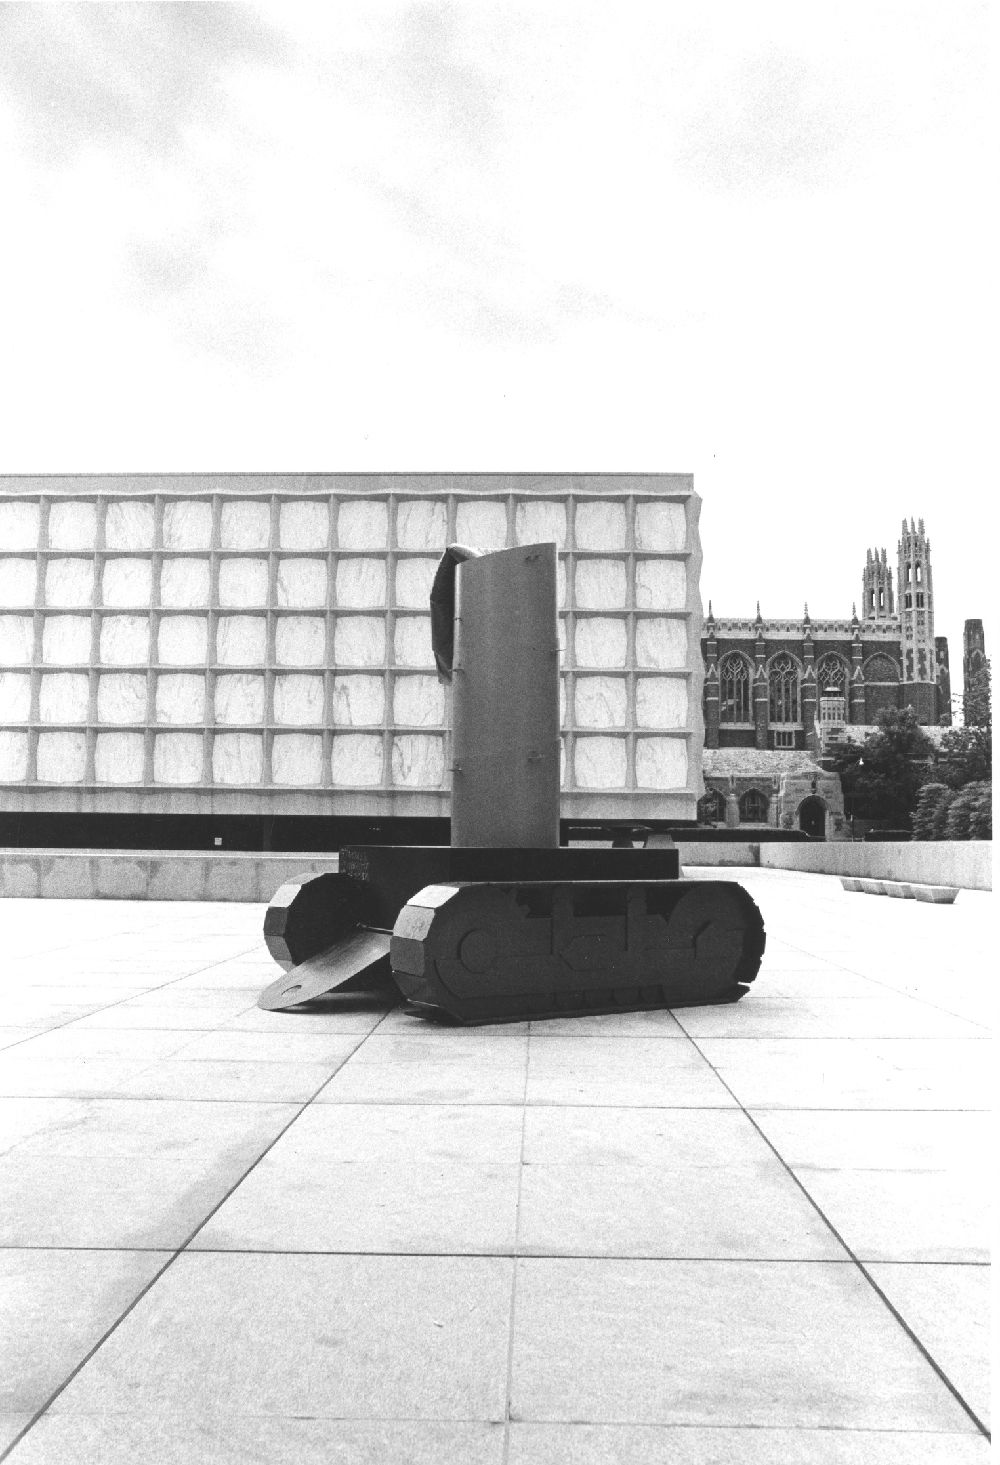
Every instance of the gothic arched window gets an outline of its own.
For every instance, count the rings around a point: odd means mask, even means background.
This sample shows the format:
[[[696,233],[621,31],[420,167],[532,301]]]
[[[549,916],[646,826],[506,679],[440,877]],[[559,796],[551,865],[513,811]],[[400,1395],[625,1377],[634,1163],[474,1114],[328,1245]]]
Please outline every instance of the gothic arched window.
[[[725,806],[723,797],[718,791],[710,789],[698,802],[697,807],[698,822],[702,824],[709,824],[723,822],[725,814]]]
[[[835,654],[829,653],[821,657],[816,667],[816,680],[818,691],[821,698],[831,688],[836,689],[828,695],[843,696],[847,679],[847,668],[843,659]]]
[[[799,722],[799,677],[797,665],[789,653],[780,653],[772,659],[769,674],[769,719],[772,724],[795,723]]]
[[[751,722],[750,689],[750,667],[746,658],[738,653],[731,653],[722,658],[720,665],[720,721],[724,723],[747,723]]]
[[[748,823],[763,823],[767,821],[769,800],[760,790],[753,788],[744,793],[739,800],[740,821]]]
[[[875,654],[864,665],[864,675],[866,682],[889,682],[894,683],[899,681],[899,668],[891,658],[882,654]]]

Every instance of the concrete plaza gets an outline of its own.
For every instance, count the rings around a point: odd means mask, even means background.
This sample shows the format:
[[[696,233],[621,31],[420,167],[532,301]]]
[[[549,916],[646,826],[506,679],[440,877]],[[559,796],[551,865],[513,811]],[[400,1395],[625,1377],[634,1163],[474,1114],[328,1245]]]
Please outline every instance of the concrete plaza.
[[[769,946],[752,994],[735,1006],[458,1030],[360,999],[336,999],[310,1014],[263,1014],[255,997],[276,972],[260,940],[260,905],[8,900],[0,903],[0,1440],[14,1465],[215,1465],[365,1463],[384,1465],[975,1465],[988,1459],[988,1214],[992,897],[964,890],[952,908],[847,893],[829,876],[733,870],[760,903]]]

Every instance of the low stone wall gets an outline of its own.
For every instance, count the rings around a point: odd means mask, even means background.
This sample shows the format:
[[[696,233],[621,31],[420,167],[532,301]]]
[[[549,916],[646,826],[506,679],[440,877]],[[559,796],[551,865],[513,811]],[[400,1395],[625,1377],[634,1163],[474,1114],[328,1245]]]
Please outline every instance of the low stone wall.
[[[0,897],[79,899],[140,899],[174,901],[268,902],[283,881],[301,874],[326,872],[337,868],[337,856],[293,853],[261,854],[257,852],[60,850],[8,848],[0,851]]]
[[[952,886],[963,889],[992,890],[992,846],[990,841],[906,841],[902,842],[874,842],[760,845],[755,863],[771,868]],[[694,860],[682,850],[682,859]]]
[[[322,873],[337,869],[337,855],[256,852],[63,850],[0,848],[0,897],[16,898],[189,900],[196,901],[268,902],[281,884],[297,875]],[[679,841],[678,845],[682,866],[753,866],[944,885],[991,891],[991,842],[775,843]]]
[[[678,841],[677,845],[682,866],[755,866],[760,864],[760,844],[755,842],[737,841]],[[777,848],[784,848],[783,841]]]

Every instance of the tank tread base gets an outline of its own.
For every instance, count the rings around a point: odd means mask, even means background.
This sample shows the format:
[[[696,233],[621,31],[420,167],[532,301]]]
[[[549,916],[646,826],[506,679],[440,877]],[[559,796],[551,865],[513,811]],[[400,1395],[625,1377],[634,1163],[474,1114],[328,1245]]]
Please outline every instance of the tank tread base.
[[[399,913],[389,950],[394,981],[416,1009],[465,1024],[728,1003],[741,1000],[758,972],[766,940],[761,914],[747,891],[732,882],[670,880],[439,885],[424,888]]]
[[[415,995],[406,997],[407,1007],[429,1020],[465,1026],[478,1026],[507,1021],[544,1020],[572,1016],[596,1016],[697,1006],[731,1004],[741,999],[750,989],[745,985],[735,984],[728,990],[707,998],[703,996],[686,997],[671,990],[669,983],[664,983],[655,996],[636,994],[628,988],[591,989],[568,1002],[564,993],[532,994],[529,998],[505,1002],[495,999],[491,1002],[489,1016],[457,1016],[434,1000],[435,993],[428,988],[426,1001]],[[401,991],[406,991],[395,972],[394,978]]]

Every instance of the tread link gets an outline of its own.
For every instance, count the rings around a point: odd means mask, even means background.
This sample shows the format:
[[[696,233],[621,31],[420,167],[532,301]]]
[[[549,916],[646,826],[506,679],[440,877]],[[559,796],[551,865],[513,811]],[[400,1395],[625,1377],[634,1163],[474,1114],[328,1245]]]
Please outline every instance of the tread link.
[[[414,895],[399,914],[389,947],[394,981],[411,1003],[464,1023],[733,1002],[744,996],[759,969],[766,938],[761,914],[746,890],[730,881],[638,881],[475,883],[430,885]]]

